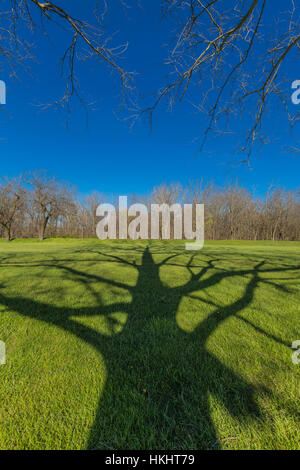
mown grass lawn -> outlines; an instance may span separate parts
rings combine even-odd
[[[61,240],[0,242],[0,339],[6,342],[8,363],[0,366],[0,449],[178,449],[300,449],[299,402],[300,365],[293,365],[291,343],[300,338],[300,243],[242,242],[207,242],[201,252],[185,252],[183,242],[72,240]]]

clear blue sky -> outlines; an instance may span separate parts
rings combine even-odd
[[[193,179],[213,180],[219,185],[238,179],[241,185],[251,188],[255,187],[258,194],[264,192],[270,183],[277,184],[293,189],[299,186],[300,155],[282,152],[284,146],[296,145],[297,139],[292,137],[288,128],[286,115],[279,109],[268,117],[268,127],[272,140],[271,144],[263,147],[259,155],[251,159],[252,171],[245,166],[234,166],[227,163],[237,158],[233,153],[236,136],[231,136],[225,140],[219,139],[209,143],[206,153],[198,153],[199,142],[193,140],[202,133],[205,124],[204,117],[196,112],[188,103],[182,103],[169,112],[163,107],[155,114],[151,134],[146,122],[140,122],[130,131],[125,123],[114,116],[119,102],[118,78],[112,76],[107,68],[101,64],[89,63],[80,64],[77,73],[83,93],[89,101],[95,101],[95,111],[90,112],[88,128],[86,127],[84,110],[77,104],[73,106],[70,130],[66,129],[65,116],[53,109],[41,111],[36,104],[51,102],[63,93],[63,82],[59,75],[58,61],[62,54],[66,39],[65,33],[53,25],[49,31],[54,34],[52,42],[41,36],[34,47],[37,61],[31,65],[31,75],[20,71],[17,80],[10,78],[7,70],[0,71],[0,79],[5,80],[7,85],[7,104],[0,109],[0,131],[1,175],[16,175],[27,170],[44,169],[61,179],[74,183],[82,194],[94,190],[114,194],[147,193],[154,185],[179,181],[184,184]],[[163,61],[167,54],[161,44],[169,39],[168,22],[160,22],[160,1],[141,1],[144,9],[131,8],[125,16],[118,1],[113,1],[107,20],[111,31],[118,31],[114,42],[129,40],[129,48],[122,61],[127,69],[142,73],[137,78],[138,84],[143,91],[153,92],[164,76]],[[90,19],[92,11],[91,2],[57,0],[58,4],[67,7],[71,4],[74,9],[74,16]],[[289,83],[300,78],[299,62],[289,62],[285,67],[285,73]],[[273,11],[281,0],[272,0]],[[35,37],[28,35],[29,40],[34,41]]]

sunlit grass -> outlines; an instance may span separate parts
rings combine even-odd
[[[291,363],[291,343],[300,338],[300,243],[242,242],[207,242],[202,251],[193,253],[185,251],[183,242],[137,241],[61,240],[0,242],[0,339],[6,342],[8,362],[0,367],[0,449],[80,449],[85,448],[142,449],[299,449],[299,391],[300,367]]]

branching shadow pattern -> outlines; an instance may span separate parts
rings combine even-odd
[[[112,270],[115,263],[127,266],[137,271],[137,281],[134,286],[87,272],[55,262],[55,268],[62,270],[64,274],[79,282],[94,296],[99,307],[61,308],[26,298],[6,296],[0,292],[0,303],[9,309],[55,326],[75,336],[93,347],[103,355],[106,362],[108,378],[101,398],[93,427],[90,431],[87,447],[94,449],[107,445],[116,448],[161,448],[179,449],[189,433],[197,436],[197,449],[219,448],[220,443],[211,415],[209,399],[211,395],[226,408],[231,415],[242,420],[263,420],[264,417],[255,400],[257,389],[225,366],[207,347],[207,343],[212,334],[229,318],[233,316],[252,327],[255,334],[264,334],[274,341],[289,346],[274,335],[270,335],[238,313],[250,305],[254,297],[255,290],[260,283],[267,283],[285,291],[285,286],[275,284],[269,276],[283,272],[299,270],[299,266],[265,267],[265,261],[259,261],[250,269],[239,270],[222,268],[217,258],[203,254],[201,266],[195,265],[195,255],[191,255],[186,265],[176,261],[182,252],[169,255],[159,262],[153,260],[154,252],[147,247],[141,254],[140,264],[125,257],[93,250],[93,261],[98,263],[98,256],[111,262]],[[199,299],[195,293],[217,285],[224,280],[242,276],[247,279],[243,296],[226,306],[218,305],[215,300]],[[184,331],[177,325],[175,317],[181,301],[185,297],[199,301],[199,310],[202,302],[209,304],[212,310],[190,334]],[[77,321],[75,317],[105,315],[113,333],[115,329],[117,320],[112,315],[115,311],[127,313],[127,321],[120,334],[106,336]],[[98,293],[93,287],[94,283],[103,283],[113,288],[127,290],[131,296],[131,301],[103,305]],[[161,280],[160,271],[163,266],[187,268],[190,278],[185,284],[175,287],[168,286]],[[134,389],[137,385],[131,382],[130,367],[137,369],[145,384],[155,369],[156,383],[151,385],[141,400],[137,401],[134,394],[120,392],[126,384],[126,390]],[[123,422],[123,429],[118,429],[115,442],[107,444],[107,430],[115,426],[119,427]],[[118,417],[105,411],[114,409],[114,403],[118,404]],[[115,386],[115,377],[120,377],[119,390]],[[160,321],[160,332],[157,336],[156,323]],[[191,382],[191,367],[196,381]],[[152,422],[158,423],[153,432]],[[180,368],[178,364],[178,354],[181,358]],[[174,356],[168,353],[174,350]]]

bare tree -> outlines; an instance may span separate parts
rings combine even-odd
[[[24,205],[24,189],[21,187],[19,179],[15,179],[10,181],[6,181],[0,185],[0,224],[3,228],[5,233],[5,237],[7,241],[11,241],[12,230],[12,226],[18,213]]]
[[[153,192],[151,197],[153,201],[157,204],[166,204],[170,205],[174,204],[184,197],[182,185],[180,183],[176,183],[176,184],[167,185],[163,184],[157,187],[153,187]]]
[[[170,51],[165,64],[170,73],[166,82],[160,87],[155,102],[145,109],[152,121],[152,113],[164,99],[170,106],[181,100],[196,87],[199,101],[195,103],[195,94],[191,96],[192,105],[207,115],[207,125],[202,134],[201,150],[211,132],[218,133],[234,129],[233,122],[243,113],[244,135],[238,149],[244,153],[243,161],[249,162],[250,156],[257,145],[265,142],[268,137],[264,132],[263,124],[267,109],[279,102],[287,112],[287,119],[293,127],[300,120],[300,114],[295,108],[293,113],[288,108],[291,82],[287,88],[284,79],[286,61],[299,58],[300,46],[300,4],[294,0],[276,3],[265,0],[162,0],[163,17],[169,16],[168,35],[175,37],[170,43]],[[54,99],[55,104],[69,107],[71,97],[76,96],[81,100],[76,74],[76,64],[80,50],[86,56],[98,58],[120,77],[123,98],[134,88],[133,76],[120,66],[119,57],[127,49],[128,44],[113,46],[108,40],[108,35],[104,34],[103,17],[96,8],[95,21],[91,24],[81,18],[75,18],[72,13],[73,7],[64,8],[52,2],[41,2],[37,0],[6,0],[7,8],[3,9],[0,19],[3,23],[0,32],[0,54],[13,74],[16,63],[26,63],[26,59],[32,58],[32,49],[26,40],[25,25],[34,32],[47,31],[50,22],[62,26],[69,37],[69,47],[61,52],[62,66],[66,68],[66,86],[64,95]],[[130,113],[137,117],[143,114],[142,109],[129,99]],[[130,6],[134,0],[120,0],[119,9],[126,3]],[[36,24],[37,13],[41,19],[41,24]],[[109,5],[104,1],[104,13]],[[172,20],[175,33],[171,32]]]
[[[290,82],[286,93],[283,81],[285,64],[288,58],[299,58],[300,44],[300,5],[294,0],[275,4],[266,0],[164,0],[165,9],[164,14],[173,16],[177,34],[167,62],[172,71],[166,84],[159,92],[156,101],[148,110],[152,121],[152,114],[162,100],[166,98],[170,106],[183,98],[189,90],[198,87],[201,96],[199,102],[191,102],[198,110],[207,114],[207,125],[202,134],[201,148],[202,150],[210,133],[218,134],[230,130],[230,122],[242,114],[246,134],[239,149],[246,154],[244,161],[249,162],[255,144],[264,142],[266,137],[263,132],[262,126],[267,106],[274,104],[274,100],[278,100],[287,112],[287,117],[291,125],[295,125],[300,119],[300,112],[290,113],[287,104],[290,99]],[[252,110],[249,116],[247,112],[248,106]]]
[[[47,26],[51,23],[63,28],[69,40],[69,46],[61,52],[61,70],[65,78],[65,90],[63,96],[54,98],[53,102],[44,106],[66,107],[69,115],[70,111],[70,103],[73,97],[77,97],[82,104],[86,105],[85,101],[79,91],[79,85],[76,75],[76,64],[81,54],[84,59],[91,58],[98,59],[107,66],[108,70],[116,72],[120,79],[122,94],[124,100],[128,91],[134,89],[133,75],[125,71],[119,64],[119,57],[126,51],[128,44],[111,45],[109,36],[105,35],[102,25],[103,14],[99,13],[98,2],[94,2],[94,23],[91,24],[83,19],[74,18],[71,5],[67,10],[52,2],[41,2],[37,0],[5,0],[6,6],[1,13],[0,18],[2,25],[0,32],[0,56],[9,69],[11,74],[15,75],[18,65],[24,66],[28,59],[34,59],[33,48],[27,40],[26,29],[35,34],[47,34]],[[105,1],[104,13],[107,8]],[[40,23],[36,20],[40,16]]]
[[[96,225],[96,211],[98,206],[105,201],[105,196],[97,191],[95,191],[85,197],[85,204],[88,210],[89,216],[88,230],[90,235],[95,235]]]
[[[49,221],[53,219],[57,220],[59,216],[66,215],[72,206],[73,200],[73,195],[71,190],[65,185],[57,182],[55,178],[51,178],[44,174],[38,172],[29,177],[26,178],[26,183],[32,186],[33,189],[31,193],[32,207],[36,215],[36,220],[38,227],[38,234],[41,241],[45,239],[45,232]]]
[[[255,197],[254,193],[240,186],[236,183],[221,187],[217,187],[211,182],[207,184],[201,180],[192,182],[186,186],[179,184],[162,185],[154,188],[150,195],[130,195],[128,202],[128,206],[134,203],[144,203],[150,212],[151,204],[166,204],[170,206],[177,203],[200,204],[205,204],[205,239],[274,240],[300,240],[300,193],[278,187],[270,187],[265,196]],[[29,237],[38,236],[43,241],[46,231],[50,236],[95,237],[96,208],[100,203],[111,200],[109,196],[94,191],[83,199],[68,185],[62,183],[42,172],[37,172],[23,178],[5,179],[0,185],[0,236],[4,235],[7,240],[11,240],[12,234],[16,237]],[[171,210],[170,225],[170,237],[174,238],[174,215]],[[194,226],[196,214],[194,210],[193,219]],[[149,213],[149,229],[151,226],[151,218]],[[135,217],[129,216],[128,223]],[[119,206],[116,199],[114,205]],[[162,229],[158,235],[162,237]]]

